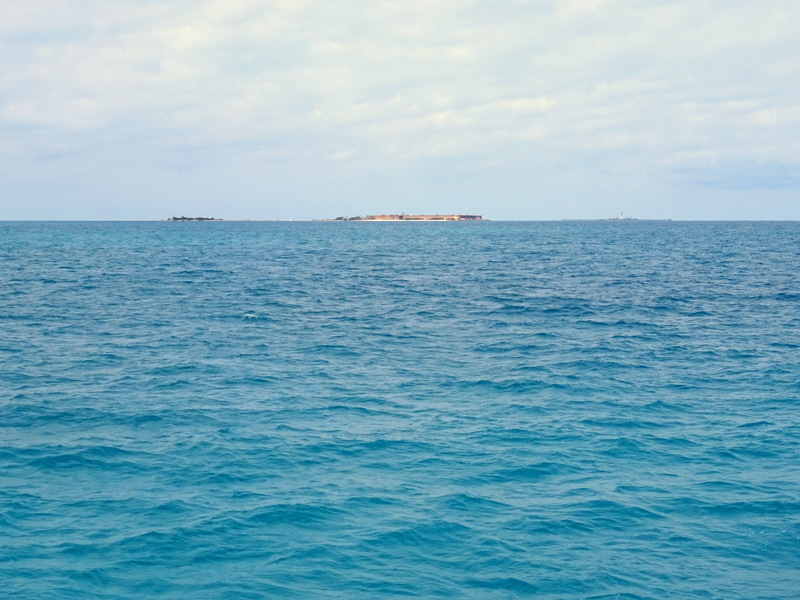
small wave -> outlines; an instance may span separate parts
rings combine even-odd
[[[468,512],[477,511],[481,512],[492,511],[492,512],[505,510],[509,508],[508,504],[482,497],[475,496],[463,493],[445,496],[443,499],[449,509]]]
[[[300,528],[309,528],[317,526],[325,522],[332,522],[342,518],[348,514],[344,510],[328,506],[301,504],[276,504],[250,514],[246,519],[250,524],[285,525]]]
[[[370,540],[370,545],[375,545],[392,548],[397,547],[428,549],[461,542],[464,538],[469,536],[472,532],[471,528],[459,523],[448,521],[435,521],[411,527],[407,527],[384,533]]]

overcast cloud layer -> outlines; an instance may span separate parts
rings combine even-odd
[[[190,0],[36,0],[30,3],[4,3],[0,10],[0,219],[156,219],[180,214],[229,218],[312,218],[387,212],[476,212],[494,219],[596,218],[618,216],[687,219],[800,219],[800,4],[795,0],[458,0],[339,0]]]

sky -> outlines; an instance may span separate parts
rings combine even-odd
[[[151,220],[185,215],[238,219],[309,219],[387,213],[471,213],[495,220],[630,217],[639,218],[800,220],[800,2],[794,0],[168,0],[33,0],[0,4],[0,219]]]

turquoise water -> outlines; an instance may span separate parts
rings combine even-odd
[[[0,596],[11,598],[330,598],[797,599],[800,581],[800,223],[684,223],[635,222],[470,223],[0,223]]]

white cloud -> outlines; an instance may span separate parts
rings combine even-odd
[[[547,169],[642,172],[659,186],[677,169],[701,170],[717,163],[800,164],[800,60],[800,7],[792,0],[771,0],[757,5],[739,0],[667,0],[645,3],[629,0],[524,1],[497,3],[480,0],[347,1],[335,4],[309,0],[174,0],[164,3],[135,1],[69,3],[63,0],[0,7],[0,58],[7,67],[0,73],[0,122],[6,150],[4,179],[40,169],[36,157],[67,156],[76,164],[101,154],[122,165],[134,147],[141,162],[156,170],[211,152],[223,176],[226,164],[251,165],[260,160],[286,161],[302,173],[325,161],[371,177],[380,172],[421,172],[427,160],[447,158],[473,164],[478,173],[486,166],[526,157],[531,169],[548,157]]]

